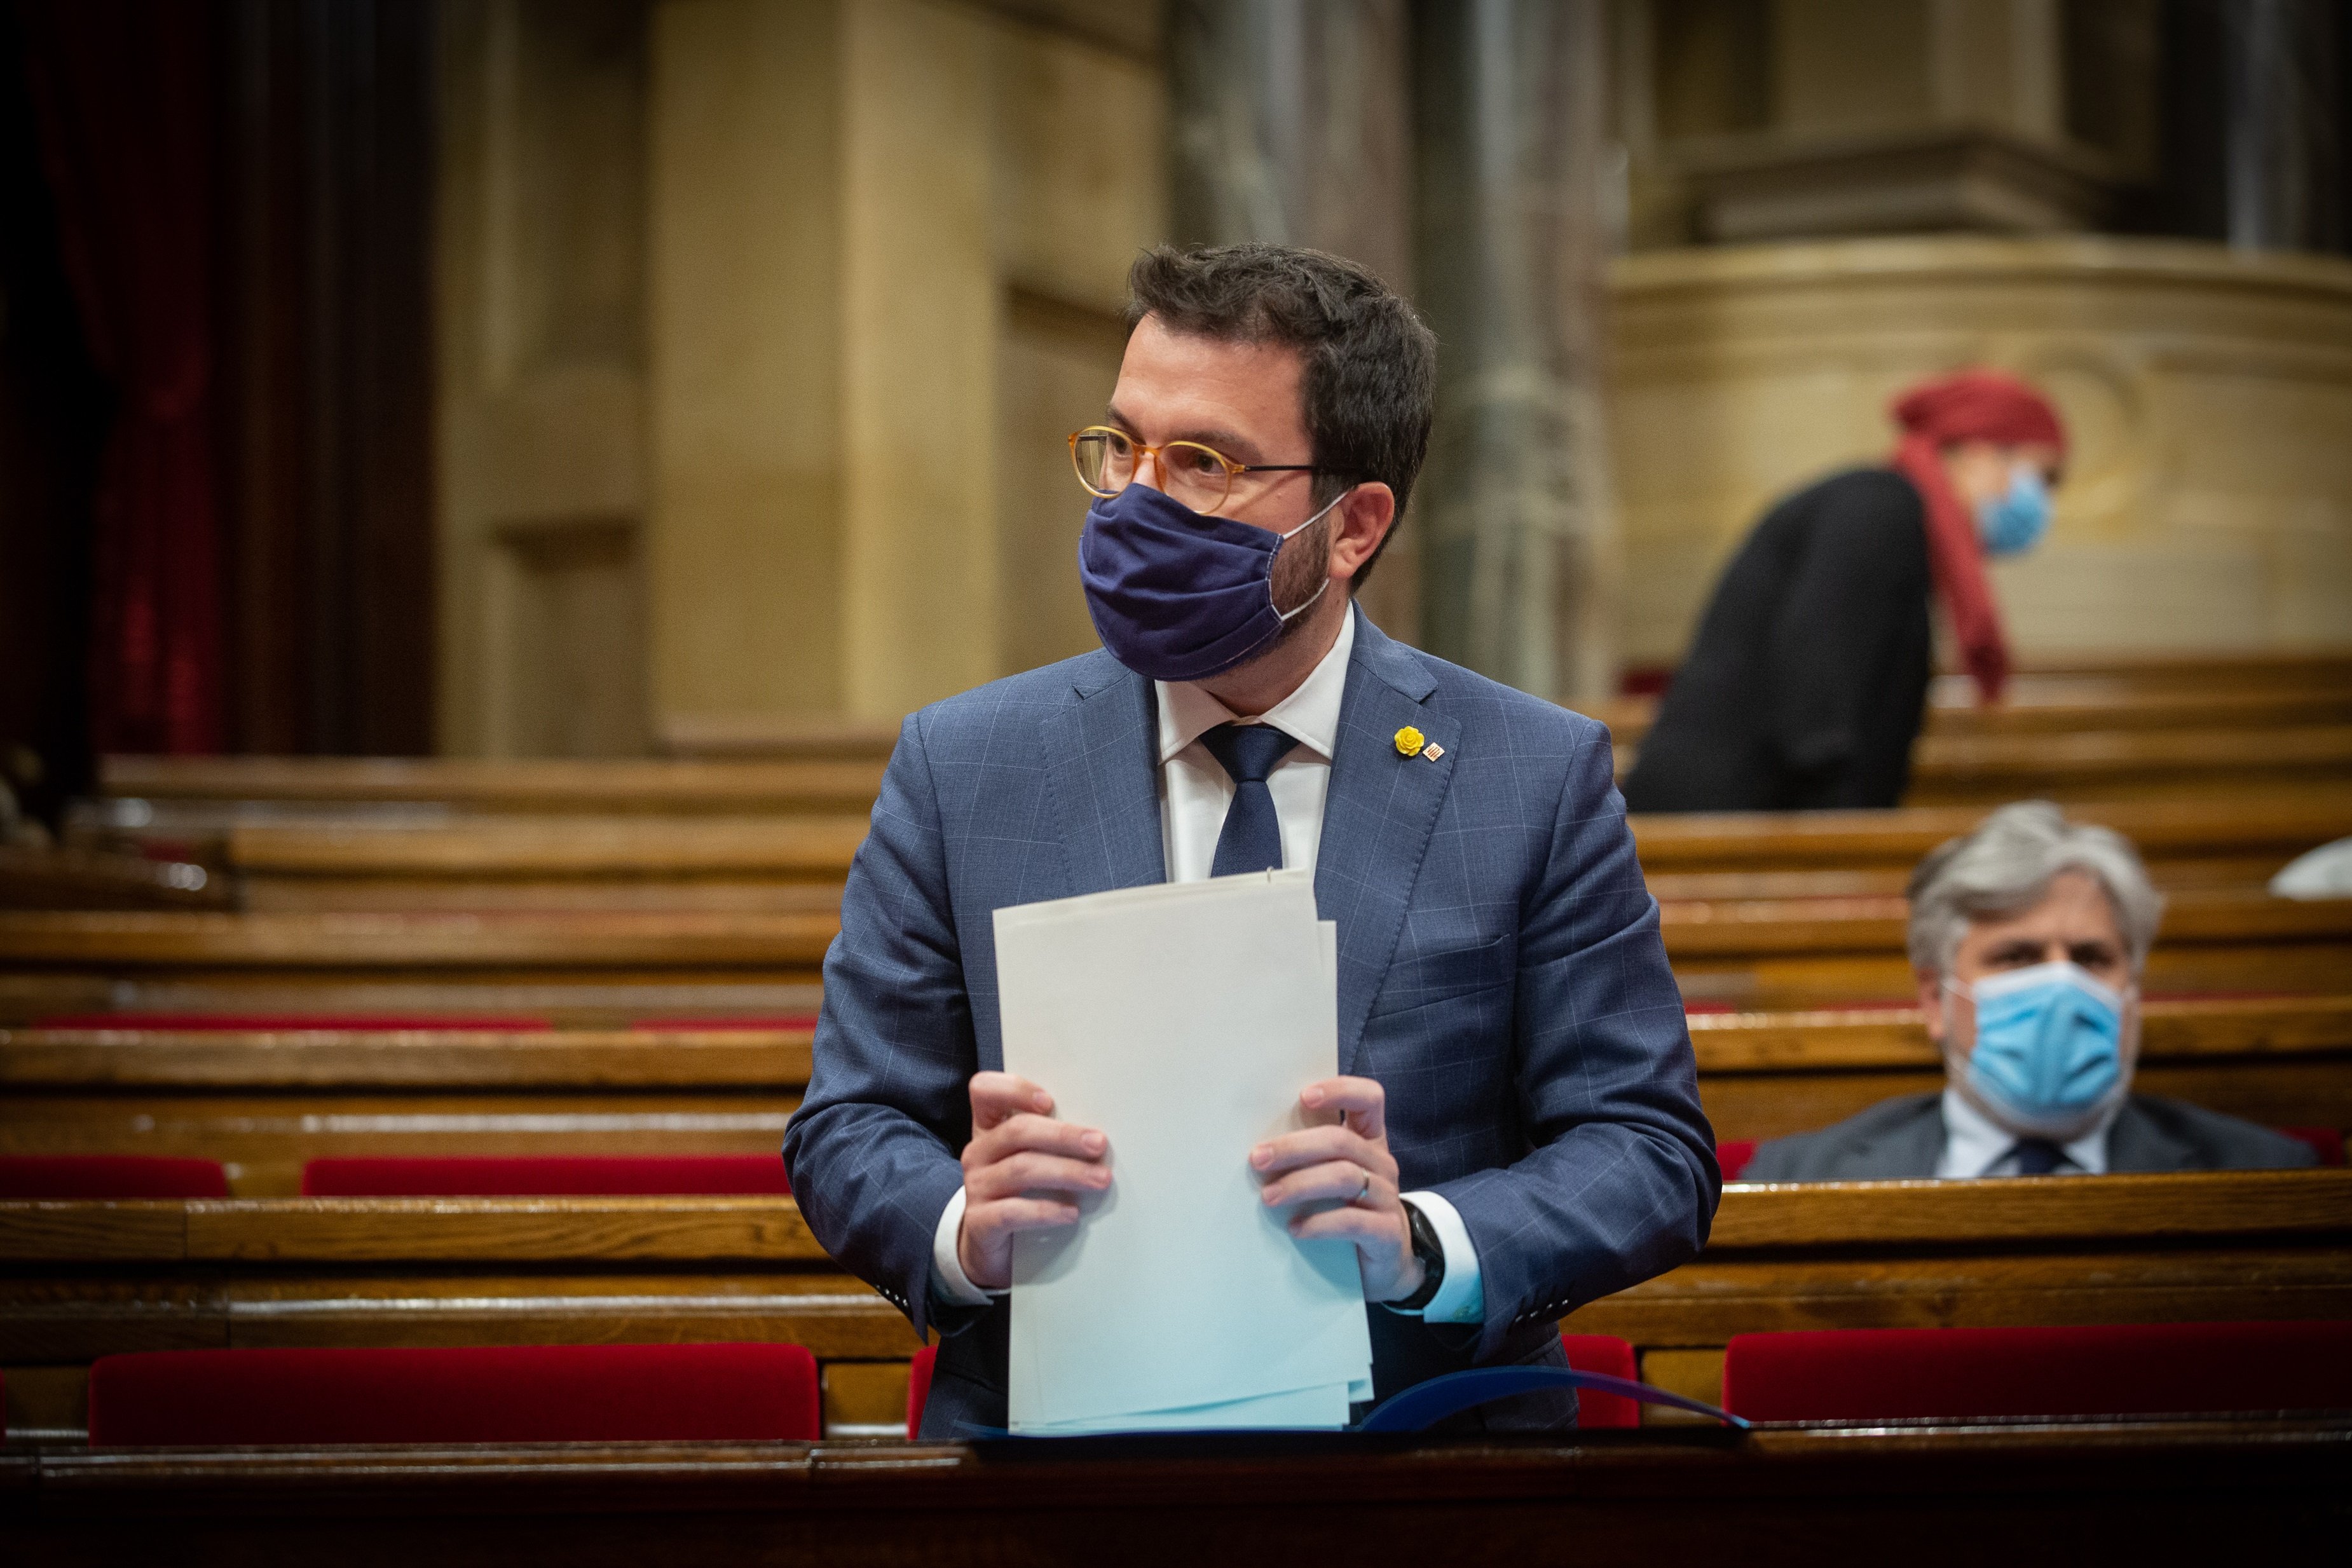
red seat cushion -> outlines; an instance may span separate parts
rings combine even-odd
[[[547,1019],[451,1015],[175,1013],[126,1012],[47,1016],[36,1019],[33,1027],[45,1030],[104,1030],[286,1032],[327,1031],[380,1032],[459,1030],[543,1031],[552,1027]]]
[[[927,1344],[916,1353],[910,1364],[908,1405],[907,1435],[909,1441],[919,1440],[923,1410],[926,1405],[937,1356],[937,1345]]]
[[[0,1198],[59,1200],[220,1198],[229,1196],[223,1166],[212,1160],[131,1155],[0,1155]]]
[[[2346,1164],[2346,1149],[2344,1134],[2336,1129],[2319,1127],[2282,1127],[2279,1131],[2309,1145],[2315,1150],[2322,1166],[2341,1166]]]
[[[1628,1341],[1615,1336],[1563,1334],[1562,1344],[1572,1370],[1637,1380],[1638,1373],[1633,1347]],[[1639,1405],[1634,1401],[1614,1394],[1587,1389],[1579,1391],[1579,1427],[1584,1428],[1626,1428],[1639,1426]]]
[[[790,1195],[789,1180],[780,1155],[703,1156],[519,1156],[515,1157],[321,1158],[305,1163],[300,1189],[308,1197],[492,1197],[622,1195],[665,1196]]]
[[[1737,1181],[1754,1157],[1758,1145],[1758,1140],[1727,1140],[1717,1143],[1716,1150],[1723,1179],[1727,1182]]]
[[[236,1446],[268,1444],[815,1440],[822,1433],[817,1364],[808,1349],[792,1344],[710,1344],[182,1351],[110,1355],[92,1364],[89,1385],[89,1440],[96,1446]]]
[[[1830,1421],[1943,1417],[2127,1415],[2352,1408],[2352,1322],[2284,1322],[2082,1327],[1831,1331],[1744,1334],[1732,1338],[1726,1353],[1725,1407],[1755,1421]]]

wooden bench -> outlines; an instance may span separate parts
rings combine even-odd
[[[566,1197],[551,1198],[241,1199],[186,1202],[50,1203],[0,1200],[0,1361],[12,1396],[47,1399],[49,1411],[70,1411],[79,1370],[99,1355],[131,1350],[310,1345],[787,1341],[806,1345],[827,1364],[828,1425],[904,1426],[905,1364],[918,1344],[902,1316],[870,1288],[833,1270],[788,1197]]]
[[[291,1196],[303,1161],[323,1155],[566,1153],[773,1154],[807,1078],[812,1043],[807,1029],[715,1030],[0,1030],[0,1154],[174,1154],[225,1161],[236,1196]],[[1690,1020],[1704,1104],[1719,1138],[1763,1139],[1821,1127],[1893,1095],[1937,1090],[1943,1064],[1912,1011],[1696,1014]],[[2152,1001],[2146,1009],[2137,1086],[2266,1124],[2352,1127],[2352,996]]]
[[[41,1016],[115,1009],[299,1013],[521,1012],[583,1023],[615,1023],[652,1015],[800,1015],[815,1011],[819,966],[839,923],[835,913],[621,912],[474,915],[444,913],[188,915],[0,912],[0,1025]]]
[[[2283,687],[2261,684],[2174,689],[2139,689],[2093,677],[2030,677],[2016,684],[2000,704],[1989,707],[1978,705],[1972,684],[1939,682],[1927,705],[1922,732],[1926,737],[2034,736],[2094,732],[2190,729],[2242,731],[2352,722],[2352,682]],[[1628,696],[1584,709],[1608,725],[1619,747],[1638,747],[1655,718],[1658,703],[1654,698]]]
[[[1981,806],[1942,806],[1876,811],[1637,815],[1630,819],[1642,863],[1654,894],[1661,899],[1899,894],[1919,860],[1937,846],[1978,826],[1987,812]],[[2337,789],[2258,792],[2231,800],[2149,800],[2079,804],[2067,808],[2074,819],[2111,827],[2133,841],[2160,887],[2261,887],[2286,862],[2310,848],[2352,834],[2352,792]]]
[[[323,806],[366,804],[438,805],[479,811],[765,811],[853,806],[872,801],[896,732],[885,737],[799,752],[792,758],[717,762],[674,759],[569,759],[534,758],[110,756],[100,759],[100,786],[103,797],[145,800]]]
[[[795,818],[509,818],[406,828],[266,824],[236,826],[226,835],[221,859],[242,907],[259,912],[339,910],[714,909],[783,912],[833,908],[867,822],[863,816]],[[1887,813],[1820,813],[1799,819],[1747,816],[1635,818],[1634,827],[1654,893],[1663,899],[1898,894],[1921,853],[1982,820],[1979,810],[1947,807]],[[2167,887],[2258,886],[2305,849],[2352,833],[2352,790],[2302,793],[2249,802],[2110,804],[2085,809],[2084,819],[2107,822],[2142,842],[2158,881]]]
[[[1906,906],[1901,898],[1673,901],[1662,904],[1662,932],[1685,999],[1757,1009],[1815,1008],[1866,999],[1901,1000],[1916,993],[1905,946]],[[2251,892],[2191,891],[2172,897],[2145,974],[2144,987],[2153,993],[2332,992],[2352,970],[2352,900],[2297,902]]]
[[[582,1023],[656,1013],[770,1015],[814,1011],[819,965],[839,923],[834,913],[619,912],[556,914],[121,914],[0,912],[0,1025],[97,1008],[254,1011],[506,1010],[551,1013]],[[1914,985],[1904,950],[1905,906],[1898,897],[1671,901],[1662,906],[1663,936],[1687,999],[1751,1008],[1797,1008],[1908,997]],[[2158,993],[2330,992],[2352,968],[2352,901],[2295,902],[2253,893],[2190,890],[2174,896],[2145,984]]]
[[[1916,746],[1906,804],[1985,803],[2032,798],[2074,800],[2207,796],[2224,798],[2249,789],[2302,783],[2344,788],[2352,784],[2352,725],[2334,724],[2243,729],[2104,730],[2041,734],[1925,735]]]
[[[436,827],[383,828],[247,824],[227,831],[221,856],[244,909],[257,911],[698,909],[775,913],[836,911],[852,857],[867,832],[865,815],[765,817],[677,817],[476,820]]]
[[[75,1369],[114,1351],[234,1345],[413,1344],[783,1339],[806,1344],[828,1364],[828,1396],[845,1424],[882,1425],[915,1344],[901,1317],[868,1288],[829,1270],[790,1198],[305,1199],[115,1203],[0,1202],[0,1363],[13,1389],[27,1368],[68,1408]],[[2352,1170],[1729,1187],[1700,1260],[1573,1313],[1564,1327],[1632,1340],[1650,1382],[1716,1401],[1722,1346],[1738,1332],[1801,1328],[2321,1318],[2352,1314]],[[833,1363],[870,1363],[874,1371],[834,1375]]]
[[[1568,1332],[1616,1334],[1635,1343],[1645,1381],[1713,1403],[1720,1401],[1722,1347],[1737,1333],[1828,1328],[1975,1326],[2343,1318],[2352,1314],[2352,1170],[2325,1169],[1927,1182],[1749,1186],[1727,1188],[1706,1250],[1690,1264],[1580,1309],[1562,1322]]]
[[[0,1154],[161,1154],[222,1161],[236,1197],[292,1196],[305,1161],[323,1156],[495,1155],[776,1155],[808,1075],[811,1035],[806,1029],[547,1030],[0,1030]]]

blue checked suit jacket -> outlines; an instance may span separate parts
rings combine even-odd
[[[1474,1363],[1558,1358],[1555,1322],[1564,1312],[1680,1264],[1703,1246],[1721,1187],[1681,1004],[1617,792],[1605,727],[1389,640],[1359,615],[1315,877],[1320,915],[1338,923],[1340,1069],[1383,1083],[1391,1147],[1406,1190],[1435,1189],[1458,1208],[1480,1258],[1486,1322],[1472,1332],[1371,1310],[1378,1393]],[[1165,880],[1153,686],[1100,651],[980,687],[907,719],[845,893],[842,933],[828,953],[809,1092],[788,1128],[783,1155],[807,1224],[830,1254],[943,1340],[924,1428],[928,1437],[1003,1425],[1006,1308],[938,1310],[927,1297],[935,1226],[961,1177],[957,1155],[970,1134],[969,1077],[1003,1065],[992,929],[994,909]],[[1410,724],[1444,749],[1439,760],[1399,756],[1392,737]]]

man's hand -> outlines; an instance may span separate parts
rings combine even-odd
[[[1267,1178],[1261,1196],[1270,1208],[1321,1200],[1339,1200],[1343,1207],[1290,1218],[1288,1230],[1300,1239],[1343,1237],[1354,1242],[1359,1254],[1366,1299],[1377,1302],[1402,1300],[1420,1288],[1425,1270],[1412,1248],[1409,1222],[1399,1195],[1398,1167],[1387,1146],[1382,1085],[1370,1079],[1340,1076],[1321,1081],[1303,1090],[1299,1102],[1310,1116],[1339,1113],[1340,1119],[1282,1135],[1257,1145],[1251,1154],[1251,1166]]]
[[[969,1081],[973,1134],[961,1156],[966,1206],[957,1240],[959,1263],[972,1284],[989,1291],[1009,1289],[1013,1239],[1018,1231],[1055,1229],[1076,1223],[1080,1211],[1076,1202],[1033,1195],[1064,1193],[1075,1196],[1107,1189],[1112,1174],[1102,1162],[1108,1145],[1103,1133],[1052,1119],[1053,1099],[1034,1083],[1003,1072],[982,1071]]]

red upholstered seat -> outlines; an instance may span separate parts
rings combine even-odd
[[[1727,1140],[1717,1143],[1716,1150],[1723,1178],[1727,1182],[1737,1181],[1754,1157],[1758,1145],[1758,1140]]]
[[[1571,1370],[1635,1380],[1639,1379],[1633,1346],[1627,1341],[1614,1336],[1563,1334],[1562,1342]],[[1579,1391],[1579,1426],[1584,1428],[1626,1428],[1639,1426],[1639,1404],[1619,1396],[1588,1389]]]
[[[909,1442],[919,1439],[921,1420],[937,1357],[937,1345],[927,1344],[916,1353],[910,1364],[908,1404],[907,1434]]]
[[[1730,1340],[1725,1362],[1724,1406],[1753,1421],[1819,1421],[2021,1416],[2117,1416],[2352,1408],[2352,1322],[2284,1322],[2043,1328],[1862,1330],[1742,1334]]]
[[[142,1199],[220,1198],[229,1196],[225,1172],[219,1162],[200,1159],[125,1155],[0,1155],[0,1199]]]
[[[618,1195],[667,1196],[789,1195],[791,1187],[780,1154],[751,1155],[611,1157],[607,1156],[428,1157],[412,1158],[315,1158],[303,1166],[301,1191],[307,1197],[503,1197]]]
[[[2319,1127],[2282,1127],[2279,1131],[2309,1145],[2315,1150],[2322,1166],[2341,1166],[2346,1164],[2346,1146],[2344,1134],[2336,1129]]]
[[[178,1013],[128,1011],[42,1017],[32,1026],[42,1030],[103,1030],[281,1032],[330,1031],[382,1032],[454,1030],[473,1031],[541,1031],[552,1027],[547,1019],[449,1015]]]
[[[89,1439],[96,1446],[235,1446],[286,1444],[692,1440],[816,1440],[822,1431],[816,1362],[798,1344],[719,1344],[183,1351],[108,1355],[92,1364],[89,1385]]]

